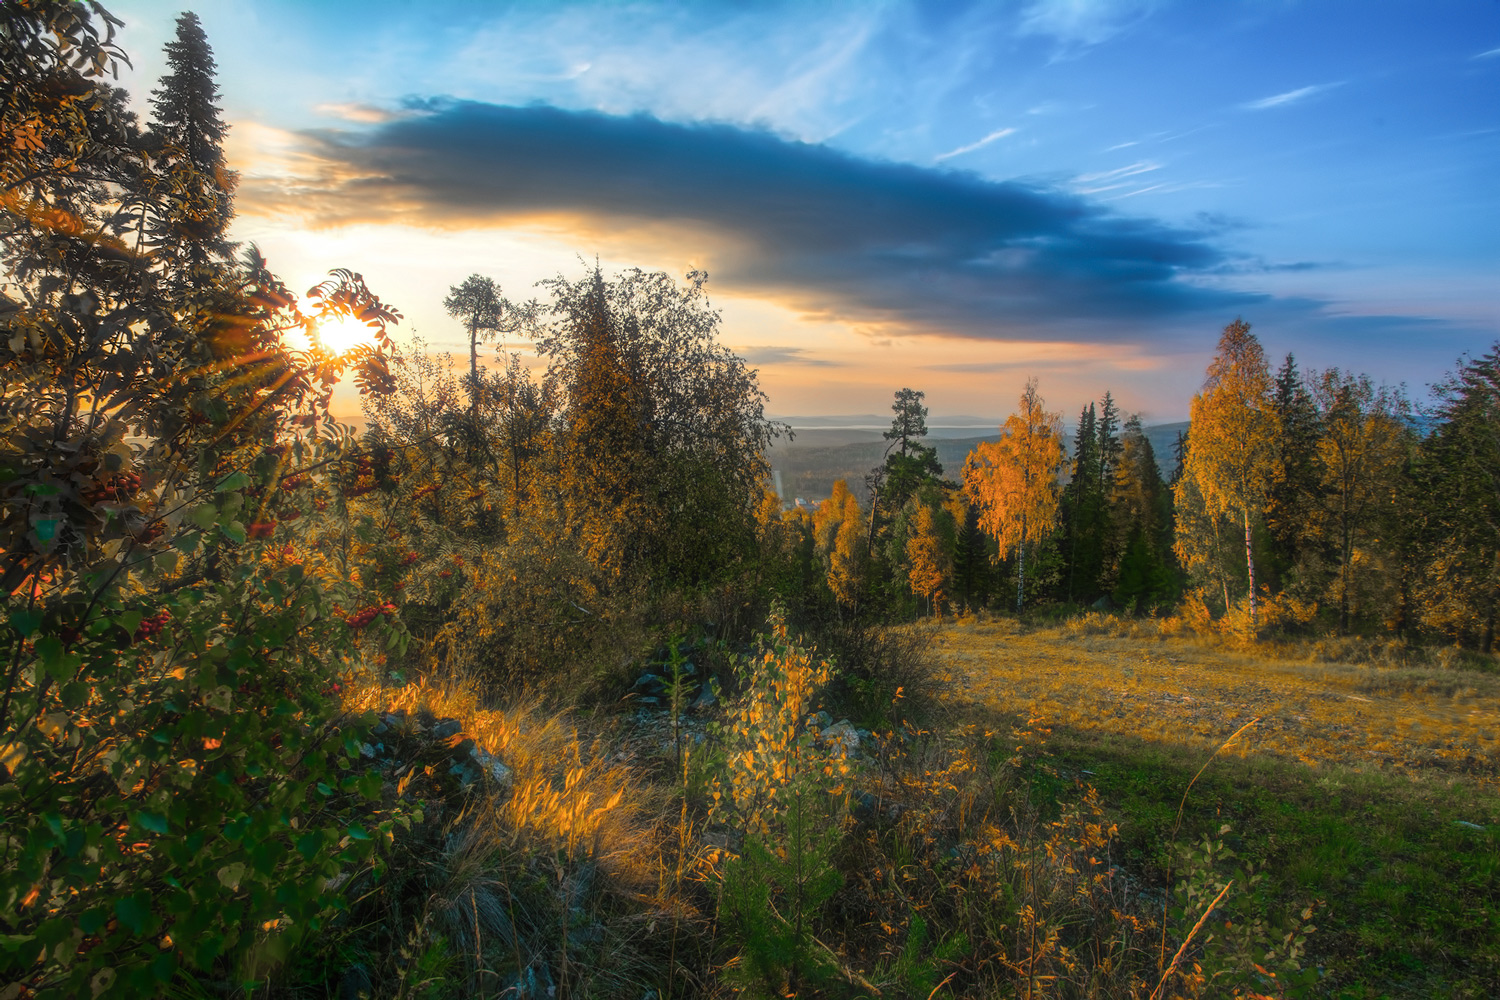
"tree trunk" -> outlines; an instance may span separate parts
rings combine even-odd
[[[1249,589],[1248,596],[1252,630],[1258,629],[1258,613],[1256,597],[1251,524],[1248,507],[1244,511],[1244,526]]]
[[[1019,549],[1017,589],[1016,609],[1018,614],[1021,612],[1023,604],[1024,586],[1025,560],[1026,548],[1023,532],[1023,537]]]
[[[471,401],[471,418],[476,429],[478,424],[479,388],[479,379],[477,371],[477,342],[478,326],[471,326],[470,335],[471,379],[470,385]]]

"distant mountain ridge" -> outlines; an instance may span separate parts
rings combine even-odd
[[[780,473],[784,501],[800,497],[813,501],[829,496],[834,482],[842,477],[862,500],[868,499],[863,477],[873,468],[882,464],[891,443],[882,438],[882,431],[889,427],[889,420],[876,426],[862,425],[856,421],[877,419],[871,415],[824,418],[800,418],[825,421],[818,426],[797,426],[793,421],[799,418],[776,418],[793,426],[793,439],[778,439],[767,452],[774,471]],[[936,427],[931,417],[926,442],[936,448],[946,479],[958,480],[966,457],[982,440],[999,440],[999,420],[988,433],[975,434],[976,424]],[[1143,430],[1150,441],[1163,477],[1169,477],[1175,468],[1174,447],[1178,433],[1188,430],[1187,421],[1146,426]],[[1065,445],[1071,450],[1075,428],[1064,427]],[[978,418],[936,418],[949,421]]]

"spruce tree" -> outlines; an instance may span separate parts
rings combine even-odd
[[[1071,602],[1080,591],[1090,591],[1097,576],[1097,567],[1090,558],[1093,540],[1086,537],[1091,521],[1090,513],[1099,480],[1095,407],[1092,402],[1081,411],[1074,442],[1070,477],[1062,493],[1061,506],[1067,562],[1068,598]],[[1080,562],[1087,567],[1080,573]]]
[[[212,280],[215,271],[231,262],[236,247],[225,238],[233,214],[232,196],[237,176],[227,168],[222,146],[229,127],[222,121],[214,57],[197,14],[186,12],[178,16],[175,38],[164,46],[169,71],[153,92],[152,145],[157,157],[157,185],[170,207],[152,222],[152,234],[168,283],[197,288]]]
[[[1173,589],[1172,556],[1173,513],[1171,494],[1161,478],[1151,443],[1144,433],[1138,416],[1131,416],[1124,425],[1121,442],[1121,455],[1115,471],[1110,507],[1112,524],[1113,550],[1120,555],[1110,572],[1116,597],[1139,613],[1150,603],[1168,599]]]
[[[1275,582],[1285,588],[1294,578],[1315,574],[1321,533],[1320,471],[1318,454],[1321,431],[1319,412],[1300,374],[1293,355],[1288,353],[1274,380],[1271,400],[1281,427],[1273,476],[1267,498],[1265,519],[1270,541],[1270,569]],[[1309,588],[1316,589],[1318,581],[1308,579]]]

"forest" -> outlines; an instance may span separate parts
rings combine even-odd
[[[895,390],[886,456],[857,495],[844,481],[813,511],[774,494],[766,450],[790,430],[770,418],[756,371],[724,345],[703,272],[557,275],[522,302],[480,272],[457,281],[443,304],[469,341],[456,361],[394,336],[403,315],[349,268],[299,295],[254,247],[229,240],[235,193],[211,45],[195,15],[181,15],[145,121],[112,80],[118,21],[97,3],[21,0],[0,6],[0,371],[0,593],[5,594],[0,749],[0,997],[939,997],[1483,996],[1500,986],[1497,743],[1486,729],[1465,761],[1433,771],[1351,770],[1334,791],[1243,753],[1252,725],[1215,721],[1192,754],[1132,757],[1129,798],[1076,737],[1085,727],[1029,711],[1018,682],[995,712],[954,703],[943,650],[971,635],[1035,653],[1022,672],[1044,677],[1054,651],[1097,634],[1211,656],[1338,656],[1402,670],[1416,690],[1490,691],[1500,582],[1500,346],[1458,361],[1427,403],[1343,369],[1304,373],[1290,354],[1274,369],[1245,321],[1225,325],[1175,454],[1165,463],[1108,392],[1080,413],[1071,440],[1031,379],[995,440],[946,470],[928,443],[924,392]],[[1390,851],[1449,867],[1440,887],[1372,908],[1365,897],[1385,871],[1279,873],[1276,826],[1263,844],[1230,820],[1236,789],[1266,814],[1362,791],[1367,826],[1385,822],[1379,799],[1436,822],[1392,835]],[[348,319],[368,327],[375,345],[333,352],[318,329]],[[336,386],[356,385],[366,419],[359,430],[329,415]],[[502,336],[534,343],[542,368],[485,354]]]

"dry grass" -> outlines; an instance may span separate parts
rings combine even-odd
[[[1281,659],[1276,652],[1209,644],[1188,637],[1075,623],[1036,629],[1008,620],[986,622],[968,621],[936,628],[934,652],[943,664],[942,686],[948,697],[1011,713],[1031,715],[1082,731],[1101,731],[1210,750],[1253,717],[1261,719],[1251,736],[1229,752],[1267,755],[1315,766],[1332,763],[1404,772],[1464,774],[1491,785],[1500,784],[1500,675],[1427,667],[1394,667]]]
[[[553,714],[535,706],[488,708],[472,685],[455,679],[426,679],[399,686],[351,682],[344,703],[350,709],[457,719],[463,730],[448,745],[471,739],[513,771],[509,786],[477,789],[458,808],[430,809],[424,825],[398,840],[388,862],[392,870],[377,883],[350,882],[364,903],[355,912],[365,925],[354,935],[354,947],[397,988],[380,996],[572,995],[638,997],[684,977],[680,965],[706,946],[694,940],[704,925],[700,850],[681,816],[668,814],[669,792],[645,782],[642,769],[614,744],[581,735],[567,714]],[[423,962],[432,967],[421,981]]]

